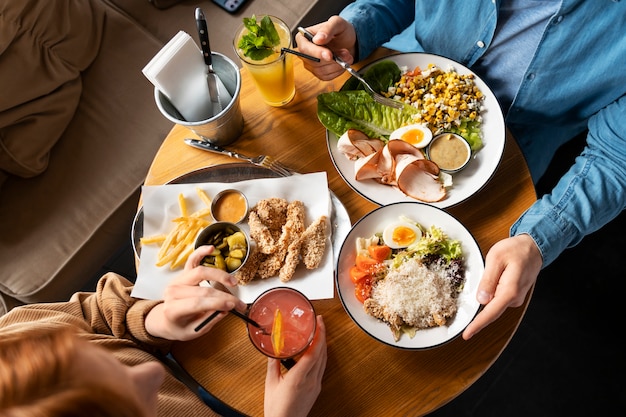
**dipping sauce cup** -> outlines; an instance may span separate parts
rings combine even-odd
[[[246,197],[241,191],[233,189],[228,189],[220,192],[213,199],[211,206],[211,211],[213,218],[217,221],[221,221],[235,223],[239,223],[247,217],[248,211],[248,202]]]
[[[429,159],[437,164],[442,171],[450,173],[454,173],[459,171],[466,167],[470,160],[471,156],[471,149],[469,144],[464,138],[459,135],[451,133],[444,133],[434,137],[427,148],[427,155]]]
[[[313,306],[307,297],[297,290],[286,287],[277,287],[262,293],[252,304],[247,315],[265,329],[269,335],[251,324],[247,325],[249,338],[255,347],[262,353],[267,356],[279,359],[290,359],[304,352],[313,340],[316,329],[316,316]]]
[[[281,48],[291,48],[292,44],[291,33],[290,29],[283,21],[278,18],[273,16],[269,16],[273,23],[280,37],[280,44],[276,48],[277,52],[264,59],[256,61],[248,57],[244,56],[244,52],[238,47],[240,41],[242,37],[249,33],[248,29],[243,25],[237,30],[234,40],[234,48],[244,67],[248,70],[264,100],[269,106],[279,107],[288,104],[295,97],[295,85],[293,63],[293,57],[290,53],[281,52]]]

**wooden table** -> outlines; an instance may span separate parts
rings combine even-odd
[[[311,416],[418,416],[433,411],[456,397],[478,379],[497,359],[515,332],[527,307],[530,295],[522,307],[507,310],[497,321],[467,342],[459,338],[441,347],[424,351],[406,351],[387,346],[374,340],[359,329],[345,312],[336,293],[334,299],[314,301],[316,312],[323,315],[327,327],[328,361],[321,394],[312,411]],[[229,147],[247,155],[270,154],[297,171],[304,173],[324,171],[328,172],[329,186],[346,208],[353,223],[377,206],[352,191],[333,166],[326,146],[325,130],[316,117],[316,97],[320,92],[336,90],[346,79],[341,78],[332,82],[321,82],[304,69],[300,60],[295,60],[297,94],[293,102],[282,108],[272,108],[264,104],[244,68],[241,106],[245,123],[242,137]],[[266,360],[249,342],[245,328],[237,318],[227,316],[207,335],[194,341],[175,344],[173,354],[201,384],[217,397],[244,413],[253,416],[262,416]],[[448,210],[474,234],[484,255],[495,242],[508,236],[509,227],[536,198],[532,180],[519,148],[511,137],[507,137],[503,159],[493,179],[476,196]],[[183,143],[183,139],[194,135],[183,126],[175,126],[163,143],[147,175],[146,185],[163,184],[184,173],[211,165],[238,162],[232,158],[190,148]],[[391,53],[381,49],[376,56]]]

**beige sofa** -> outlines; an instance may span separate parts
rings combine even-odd
[[[160,48],[181,29],[195,36],[194,8],[201,6],[207,18],[212,49],[234,58],[231,39],[242,18],[252,14],[275,14],[294,28],[300,23],[308,24],[338,12],[347,1],[251,0],[235,15],[228,14],[210,1],[182,1],[166,9],[159,9],[146,0],[0,0],[0,315],[16,304],[64,300],[84,285],[129,237],[143,179],[160,144],[172,126],[158,111],[153,100],[152,86],[140,71]]]

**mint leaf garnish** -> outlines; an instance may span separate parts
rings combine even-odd
[[[245,56],[253,60],[261,60],[271,55],[275,52],[274,47],[280,45],[280,37],[272,21],[268,16],[264,16],[261,21],[259,26],[255,14],[250,18],[243,18],[244,27],[250,32],[241,38],[238,44],[238,48],[242,50]]]

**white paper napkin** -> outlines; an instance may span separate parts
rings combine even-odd
[[[170,101],[186,121],[192,122],[205,120],[213,116],[213,112],[207,82],[206,74],[207,68],[203,59],[202,53],[189,34],[183,31],[179,31],[154,57],[142,70],[147,79],[159,89]]]
[[[251,208],[261,199],[273,197],[283,198],[288,201],[301,200],[306,207],[305,226],[309,225],[321,215],[326,215],[330,223],[331,201],[325,172],[279,178],[250,180],[233,183],[204,183],[174,184],[159,186],[144,186],[142,190],[144,217],[143,233],[145,237],[169,232],[173,226],[172,219],[179,217],[178,196],[182,192],[189,204],[189,213],[198,210],[204,206],[197,195],[196,187],[201,187],[211,198],[224,189],[231,188],[241,190],[246,196]],[[334,298],[334,283],[333,279],[334,265],[333,249],[330,235],[332,229],[329,225],[326,250],[320,266],[313,270],[308,270],[301,264],[290,282],[284,283],[277,277],[253,281],[244,286],[239,286],[231,292],[245,302],[250,303],[265,290],[278,286],[287,286],[299,290],[311,300]],[[161,299],[164,290],[171,280],[181,273],[181,269],[171,271],[169,265],[160,268],[156,266],[158,245],[146,245],[141,248],[140,264],[137,279],[131,295],[138,298],[153,299]],[[242,224],[242,228],[249,234],[248,224]]]

